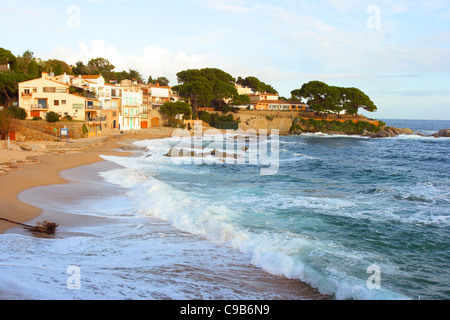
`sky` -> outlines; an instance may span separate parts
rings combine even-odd
[[[320,0],[312,1],[290,0],[178,0],[174,1],[100,0],[55,1],[51,0],[0,1],[2,35],[0,45],[17,56],[30,49],[40,59],[60,59],[72,65],[81,60],[86,64],[90,59],[101,57],[108,59],[118,71],[136,69],[147,79],[150,75],[154,78],[165,75],[170,81],[170,85],[177,85],[177,71],[210,67],[222,69],[235,77],[254,76],[275,88],[281,96],[289,98],[291,91],[312,80],[318,80],[334,86],[359,88],[369,96],[378,108],[377,113],[364,113],[370,117],[381,119],[425,119],[450,120],[450,0],[406,1],[368,0]]]

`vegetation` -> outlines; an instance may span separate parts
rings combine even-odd
[[[362,135],[365,131],[370,132],[377,132],[386,125],[380,121],[378,126],[374,124],[368,122],[362,121],[355,123],[351,120],[343,122],[337,121],[332,121],[296,118],[290,130],[292,132],[313,132],[334,133],[357,134]]]
[[[33,79],[33,77],[29,75],[21,74],[10,72],[0,72],[0,95],[2,98],[2,102],[8,101],[7,105],[9,105],[13,97],[17,97],[18,83],[26,81]]]
[[[49,122],[57,122],[61,119],[59,119],[59,115],[55,112],[51,111],[49,111],[46,116],[46,121]]]
[[[11,106],[6,109],[11,113],[11,114],[13,118],[20,120],[25,120],[27,116],[26,110],[20,107],[15,106]]]
[[[191,106],[186,102],[179,101],[175,102],[166,102],[161,107],[160,111],[168,117],[168,126],[173,127],[184,128],[185,126],[182,120],[175,117],[178,115],[182,115],[184,119],[189,119],[192,113]]]
[[[4,65],[9,64],[12,69],[14,69],[14,64],[16,64],[17,60],[15,56],[11,53],[11,51],[1,48],[0,49],[0,65]]]
[[[152,79],[152,76],[149,76],[148,80],[148,84],[159,84],[161,86],[169,86],[169,80],[165,77],[159,77],[155,79]]]
[[[244,79],[240,77],[239,76],[236,82],[241,85],[246,87],[250,87],[255,92],[278,94],[278,93],[272,86],[267,84],[252,76],[249,76]]]
[[[357,88],[346,88],[326,85],[326,83],[318,81],[310,81],[302,86],[300,89],[293,90],[291,93],[294,99],[305,99],[307,104],[315,111],[329,113],[338,113],[345,110],[347,114],[357,114],[358,110],[362,108],[368,111],[372,112],[377,110],[377,108],[367,95]]]
[[[192,112],[189,104],[185,102],[179,101],[175,102],[165,102],[163,106],[161,106],[161,113],[165,114],[168,118],[173,118],[177,115],[183,115],[184,118],[189,118]]]
[[[245,94],[241,94],[243,95],[235,95],[232,99],[230,103],[231,106],[233,106],[249,104],[251,101],[249,96]]]
[[[0,133],[6,133],[14,131],[17,125],[17,121],[15,119],[13,113],[8,109],[10,108],[5,108],[7,109],[0,110]]]
[[[235,79],[229,74],[219,69],[211,68],[205,68],[203,69],[191,69],[179,72],[177,74],[179,85],[173,87],[174,90],[178,92],[181,97],[190,101],[194,114],[198,114],[197,108],[200,106],[218,105],[219,109],[223,104],[223,99],[232,98],[238,94],[234,84]]]
[[[199,119],[207,123],[224,122],[239,122],[238,120],[234,118],[233,114],[225,115],[220,115],[217,113],[210,113],[206,111],[199,111]]]
[[[83,123],[82,130],[83,135],[85,135],[85,137],[88,133],[89,132],[87,127],[85,123]]]

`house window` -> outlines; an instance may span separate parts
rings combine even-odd
[[[43,87],[43,92],[46,93],[54,93],[56,92],[56,88],[54,87]]]
[[[66,88],[56,88],[56,93],[66,93]]]
[[[61,100],[61,104],[64,105],[66,105],[66,100]]]
[[[59,100],[54,100],[54,106],[59,106]]]
[[[124,115],[128,115],[128,108],[124,108]]]
[[[37,93],[37,88],[33,88],[33,93]]]
[[[113,111],[113,117],[116,117],[117,116],[117,112],[115,111]]]

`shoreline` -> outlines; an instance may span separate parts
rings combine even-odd
[[[22,164],[19,168],[0,177],[0,201],[16,208],[21,213],[12,216],[12,220],[23,222],[32,221],[42,221],[36,219],[46,219],[56,222],[59,212],[50,208],[45,206],[45,201],[59,201],[58,185],[64,185],[64,189],[72,187],[67,185],[73,183],[69,174],[60,174],[65,171],[78,170],[81,175],[89,175],[91,170],[97,170],[106,160],[102,159],[99,155],[132,156],[132,151],[140,149],[131,145],[133,141],[164,138],[171,135],[138,134],[114,137],[99,146],[86,148],[80,151],[57,155],[47,155],[37,156],[39,162],[28,165]],[[271,274],[251,264],[244,268],[258,279],[257,283],[263,287],[255,292],[264,291],[267,284],[279,288],[280,292],[287,295],[290,293],[303,300],[328,300],[332,298],[319,292],[308,284],[298,280],[289,279],[284,277]],[[73,216],[62,211],[64,226],[97,225],[102,223],[103,218],[94,218],[76,214]],[[0,221],[0,235],[11,229],[13,233],[23,234],[28,232],[16,225]],[[182,233],[178,233],[183,238],[190,239],[196,243],[198,236]],[[39,197],[39,193],[44,192],[50,191],[50,196]],[[5,186],[14,181],[13,187],[6,192]],[[96,165],[85,172],[82,167]],[[63,229],[60,234],[63,238],[67,235]],[[145,224],[152,225],[152,220],[148,219]],[[157,222],[154,228],[164,223]],[[244,270],[241,276],[248,277]],[[72,173],[72,178],[80,176]],[[56,192],[51,192],[53,187]],[[19,195],[24,192],[23,197]]]
[[[117,150],[128,141],[135,141],[149,139],[155,139],[169,137],[171,133],[163,133],[147,132],[143,132],[126,134],[122,135],[112,135],[106,138],[104,142],[91,146],[84,147],[79,150],[61,149],[61,151],[50,153],[20,151],[24,154],[21,158],[30,158],[24,155],[30,155],[32,160],[22,160],[14,164],[13,169],[0,176],[0,202],[2,205],[0,216],[17,222],[24,223],[39,217],[43,211],[39,208],[25,203],[19,200],[18,196],[21,192],[35,187],[51,185],[65,184],[68,182],[59,175],[61,171],[82,166],[104,161],[99,155],[104,155],[127,156],[132,154],[125,148]],[[4,233],[8,230],[17,226],[17,225],[0,220],[0,234]],[[10,155],[17,156],[17,152]],[[131,152],[133,148],[129,148]]]

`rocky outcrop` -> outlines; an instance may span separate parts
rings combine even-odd
[[[370,132],[364,131],[362,135],[363,136],[368,136],[374,138],[380,138],[395,137],[399,135],[411,135],[415,133],[415,131],[411,129],[407,128],[406,128],[385,127],[376,132]]]
[[[432,135],[433,136],[437,138],[440,137],[450,137],[450,129],[443,129],[439,131]]]

